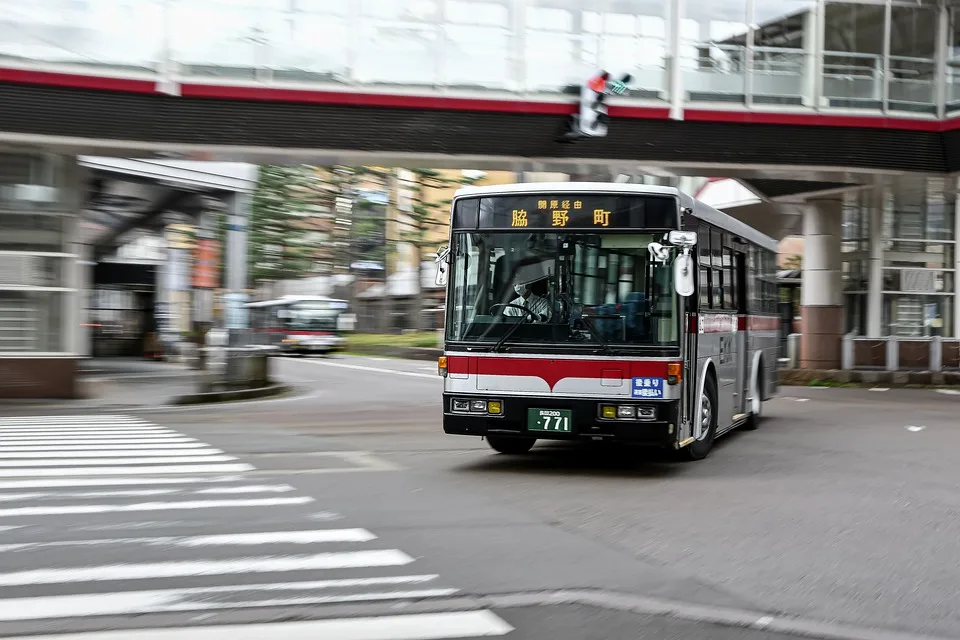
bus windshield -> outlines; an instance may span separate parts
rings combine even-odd
[[[447,331],[447,341],[489,343],[506,349],[508,345],[525,344],[602,348],[610,351],[635,347],[675,347],[679,345],[679,311],[671,264],[651,260],[647,247],[650,242],[662,240],[663,232],[590,233],[582,232],[455,231],[452,237]]]

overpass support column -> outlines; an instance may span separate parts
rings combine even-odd
[[[841,256],[842,202],[838,200],[815,200],[808,202],[803,216],[804,248],[801,312],[803,327],[800,346],[800,367],[806,369],[839,369],[841,360],[841,344],[844,325],[844,313],[841,280]]]

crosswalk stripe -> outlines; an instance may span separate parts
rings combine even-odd
[[[115,545],[134,545],[194,548],[220,546],[254,546],[273,544],[360,543],[374,540],[378,537],[364,529],[325,529],[323,530],[302,530],[229,534],[221,534],[175,537],[171,536],[157,537],[68,540],[6,544],[0,544],[0,552],[33,550],[46,548],[75,547],[91,547]]]
[[[55,444],[61,446],[104,444],[154,444],[177,443],[197,443],[197,440],[183,436],[165,435],[151,436],[72,436],[68,438],[61,438],[57,436],[45,436],[39,437],[29,436],[13,438],[5,438],[0,435],[0,445],[23,446],[30,445],[51,446]]]
[[[112,581],[237,574],[400,566],[414,562],[413,558],[397,549],[336,552],[278,557],[250,557],[225,560],[193,560],[169,562],[120,564],[71,568],[35,569],[0,574],[0,586],[24,586],[86,582]]]
[[[133,458],[117,458],[83,459],[75,458],[51,460],[38,459],[3,461],[1,466],[6,469],[17,467],[51,467],[63,465],[81,466],[92,465],[132,465],[165,464],[184,462],[181,457],[161,456]],[[226,462],[236,460],[234,456],[224,455],[212,455],[204,457],[203,462]]]
[[[292,486],[284,484],[278,485],[244,485],[232,487],[220,487],[190,490],[181,488],[126,490],[72,492],[68,491],[21,493],[0,493],[0,503],[26,500],[49,499],[74,499],[97,498],[126,497],[146,497],[160,495],[173,495],[196,494],[201,495],[224,494],[284,493],[296,490]]]
[[[209,448],[207,444],[201,442],[191,441],[169,443],[165,442],[161,443],[148,442],[144,443],[125,443],[121,441],[113,443],[78,444],[69,446],[70,451],[100,451],[104,450],[115,451],[123,451],[177,449],[198,449]],[[48,444],[38,445],[8,445],[0,444],[0,455],[9,452],[28,452],[63,451],[65,447],[61,445],[52,445]]]
[[[69,458],[106,458],[119,456],[135,458],[139,457],[174,456],[178,457],[191,456],[207,456],[225,454],[222,450],[213,448],[203,449],[190,449],[168,448],[160,450],[123,450],[103,449],[95,451],[74,451],[71,447],[70,451],[11,452],[0,449],[0,465],[6,465],[6,460],[19,459],[46,459]],[[226,459],[236,459],[231,457]]]
[[[512,627],[489,610],[380,616],[364,618],[338,618],[306,622],[255,624],[233,627],[219,626],[149,630],[136,630],[135,637],[139,640],[258,640],[269,637],[281,637],[287,640],[315,640],[319,638],[335,638],[339,640],[436,640],[501,636],[514,631]],[[455,589],[426,589],[380,593],[305,597],[290,599],[231,602],[168,602],[163,592],[141,592],[29,598],[31,603],[17,603],[16,599],[0,602],[0,620],[14,621],[106,615],[208,610],[278,606],[285,604],[322,604],[451,596],[459,592]],[[126,640],[132,635],[131,631],[110,631],[90,634],[70,634],[51,636],[32,636],[30,640]]]
[[[100,478],[50,479],[0,481],[0,490],[83,487],[108,486],[166,485],[179,484],[200,484],[236,482],[242,480],[242,476],[225,476],[188,477],[176,478],[142,478],[130,477],[114,478],[110,477]]]
[[[286,498],[220,500],[183,501],[175,502],[156,502],[120,505],[116,504],[66,505],[36,507],[25,507],[0,509],[0,517],[13,517],[59,515],[72,515],[148,511],[251,507],[279,506],[311,503],[314,499],[306,496]]]
[[[58,468],[34,468],[12,469],[0,468],[0,477],[25,477],[96,476],[138,474],[142,475],[202,473],[231,473],[251,471],[256,468],[246,463],[236,463],[234,464],[214,464],[192,465],[184,464],[172,466],[114,467]]]
[[[50,429],[31,427],[19,427],[15,428],[3,428],[1,432],[6,436],[27,435],[44,435],[57,434],[61,436],[82,435],[90,435],[97,434],[101,435],[120,434],[174,434],[178,432],[159,427],[132,427],[82,428],[66,430],[58,429]]]

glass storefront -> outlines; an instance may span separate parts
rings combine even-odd
[[[0,355],[49,354],[69,352],[72,346],[68,342],[75,333],[69,330],[70,313],[76,290],[70,286],[71,276],[76,267],[76,256],[69,252],[68,239],[75,218],[67,211],[71,205],[62,186],[65,179],[62,158],[40,154],[0,154],[0,228],[3,232],[0,236]]]
[[[842,249],[844,293],[847,310],[847,331],[866,336],[870,258],[870,207],[877,203],[881,208],[879,236],[882,280],[881,325],[883,334],[908,337],[955,336],[956,256],[956,178],[903,176],[889,180],[878,195],[869,189],[847,195],[845,199]]]

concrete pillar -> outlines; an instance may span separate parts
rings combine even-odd
[[[249,328],[245,305],[247,300],[248,240],[247,236],[252,204],[252,196],[248,193],[236,193],[228,198],[228,219],[226,239],[226,265],[225,282],[227,290],[226,328],[239,330]]]
[[[800,349],[800,367],[807,369],[838,369],[841,364],[841,341],[844,325],[844,315],[841,280],[842,201],[838,200],[815,200],[807,203],[803,215],[804,249],[801,312],[803,327]]]
[[[884,188],[877,187],[868,195],[868,212],[861,212],[861,216],[865,213],[869,216],[868,225],[868,282],[867,305],[867,337],[881,337],[883,332],[882,321],[883,260],[883,244],[882,229]]]

